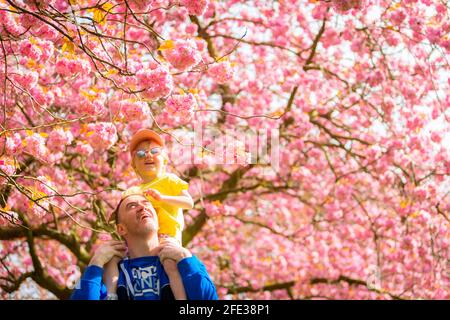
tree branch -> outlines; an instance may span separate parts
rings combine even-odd
[[[249,292],[253,292],[272,291],[291,288],[291,287],[295,285],[295,281],[288,281],[290,282],[277,283],[263,286],[262,288],[256,289],[250,286],[237,287],[233,287],[217,285],[220,287],[227,288],[228,290],[228,294],[236,294]]]
[[[212,198],[215,200],[222,201],[227,197],[228,193],[227,191],[235,189],[237,185],[245,173],[249,171],[255,165],[251,164],[250,165],[236,169],[222,185],[216,197]],[[189,245],[189,243],[201,229],[206,222],[207,218],[206,212],[203,208],[199,215],[195,218],[194,222],[185,229],[182,236],[183,242],[183,246]]]
[[[78,239],[73,235],[61,233],[56,230],[48,228],[46,225],[42,225],[37,228],[27,230],[28,227],[24,226],[20,227],[8,227],[0,226],[0,240],[14,240],[23,238],[27,237],[29,231],[32,231],[33,236],[43,238],[47,237],[53,240],[55,240],[66,246],[83,264],[88,264],[90,259],[88,252],[80,246]]]

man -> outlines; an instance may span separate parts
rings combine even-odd
[[[214,300],[218,299],[215,287],[203,264],[187,250],[175,242],[167,242],[160,247],[158,237],[158,221],[156,212],[151,203],[141,194],[131,194],[124,197],[119,203],[113,214],[117,224],[117,232],[125,239],[125,243],[118,241],[110,241],[100,246],[95,252],[79,283],[73,293],[71,299],[97,300],[106,298],[106,288],[102,280],[104,267],[114,256],[124,258],[128,248],[128,259],[123,259],[119,264],[120,273],[118,281],[117,298],[121,300],[157,300],[174,299],[170,288],[169,281],[161,263],[166,259],[171,259],[176,262],[189,300]]]

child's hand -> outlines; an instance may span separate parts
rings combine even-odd
[[[102,268],[115,256],[119,258],[124,258],[126,254],[127,248],[123,241],[109,241],[100,245],[95,251],[93,256],[90,261],[89,265],[96,265]]]
[[[144,195],[147,196],[149,196],[158,201],[164,200],[163,199],[163,197],[160,192],[154,189],[149,189],[145,191],[144,190]]]
[[[169,244],[178,245],[179,247],[180,243],[178,241],[178,240],[171,236],[161,235],[159,235],[159,241],[160,245],[164,245]]]
[[[166,242],[160,246],[162,247],[162,248],[158,255],[159,255],[160,260],[163,264],[165,259],[171,259],[175,261],[177,263],[183,259],[187,257],[191,257],[192,255],[189,250],[188,250],[184,248],[179,244],[175,244],[171,242]]]

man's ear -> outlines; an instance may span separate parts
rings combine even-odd
[[[118,225],[117,223],[117,233],[122,237],[127,234],[127,232],[126,228],[123,224],[119,223]]]

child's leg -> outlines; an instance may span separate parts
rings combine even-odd
[[[163,266],[165,271],[168,276],[171,288],[173,293],[176,300],[187,300],[187,299],[184,287],[181,276],[178,270],[177,265],[175,261],[171,259],[165,259],[163,262]]]
[[[120,260],[118,257],[113,257],[105,266],[105,271],[103,277],[103,282],[104,282],[107,289],[107,293],[109,296],[113,295],[112,296],[116,295],[117,291],[118,276],[119,276],[118,264]]]
[[[162,263],[165,271],[169,279],[171,289],[176,300],[187,300],[187,298],[181,276],[178,269],[176,261],[169,259],[165,259]],[[164,244],[164,242],[172,242],[181,245],[181,239],[178,239],[169,235],[158,233],[160,244]]]

